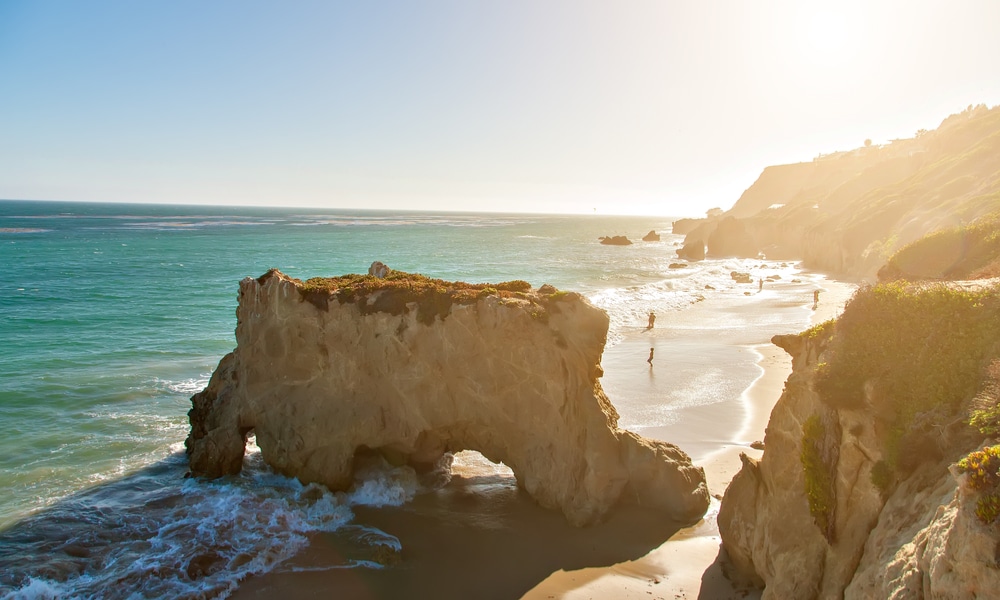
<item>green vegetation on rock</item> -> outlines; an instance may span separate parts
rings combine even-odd
[[[974,397],[983,397],[983,390],[989,388],[991,363],[1000,353],[1000,298],[997,287],[965,288],[940,284],[916,286],[893,281],[859,289],[836,324],[825,362],[817,366],[815,388],[823,402],[834,408],[869,408],[876,417],[876,427],[890,472],[879,475],[883,483],[892,480],[891,472],[900,469],[907,471],[934,454],[933,446],[939,439],[935,428],[963,417]],[[980,420],[997,426],[995,394],[994,401],[983,405]]]
[[[975,279],[1000,275],[1000,214],[995,213],[978,219],[969,224],[936,231],[908,245],[897,252],[878,273],[879,279],[885,281],[904,279],[912,281],[942,279],[946,280]]]
[[[985,435],[994,436],[1000,435],[1000,360],[993,360],[987,368],[985,379],[980,392],[973,401],[972,407],[970,411],[970,424]]]
[[[835,505],[834,484],[831,465],[827,464],[823,450],[826,445],[827,431],[819,416],[813,415],[804,422],[800,459],[803,467],[806,495],[808,500],[810,512],[817,526],[832,543],[832,512]]]
[[[424,324],[431,324],[436,317],[445,318],[453,305],[465,305],[472,304],[485,297],[495,296],[503,300],[522,300],[530,302],[533,306],[530,314],[536,318],[546,319],[548,307],[539,305],[538,301],[549,297],[533,297],[526,294],[532,289],[528,281],[516,280],[499,283],[479,283],[451,282],[422,275],[393,270],[381,278],[370,275],[351,274],[337,277],[322,277],[310,278],[304,282],[291,278],[303,299],[311,303],[321,310],[326,310],[331,299],[341,303],[355,303],[363,314],[382,312],[401,314],[406,311],[408,304],[417,303],[417,319]],[[273,268],[257,279],[262,283],[278,271]]]
[[[968,488],[978,493],[976,516],[985,524],[991,524],[1000,514],[1000,445],[994,445],[970,453],[956,464],[959,471],[968,475],[966,484]]]
[[[804,337],[811,340],[828,338],[832,333],[836,324],[836,319],[830,319],[815,325],[801,334]]]

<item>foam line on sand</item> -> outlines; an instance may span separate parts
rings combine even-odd
[[[758,459],[763,452],[749,447],[751,442],[763,439],[771,411],[779,398],[791,369],[791,358],[767,339],[743,347],[754,354],[758,373],[738,396],[744,412],[728,440],[699,429],[688,421],[662,432],[665,440],[674,429],[681,439],[701,435],[717,440],[708,452],[692,453],[695,463],[704,468],[713,500],[706,517],[695,526],[679,530],[667,541],[641,558],[609,566],[570,571],[562,570],[554,573],[522,597],[526,600],[560,598],[565,600],[650,598],[675,599],[751,599],[760,597],[758,590],[736,589],[723,575],[720,557],[721,546],[716,519],[722,494],[741,466],[740,452]],[[816,324],[838,316],[856,287],[852,284],[822,280],[823,295],[815,308],[810,301],[803,305],[810,311],[809,323]],[[769,311],[783,300],[775,296],[771,302],[765,300],[752,310]],[[693,314],[694,318],[704,318],[718,308],[709,304],[701,315]],[[723,402],[713,408],[716,412],[728,410]],[[717,418],[714,423],[727,424],[726,418]],[[626,346],[617,351],[630,351]]]

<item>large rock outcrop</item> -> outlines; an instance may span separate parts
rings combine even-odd
[[[215,477],[240,471],[246,438],[253,431],[264,460],[279,472],[340,490],[351,485],[354,459],[359,450],[376,451],[393,460],[418,466],[433,464],[446,453],[470,449],[511,467],[521,487],[543,506],[561,510],[572,524],[581,525],[597,521],[620,500],[658,508],[680,522],[696,522],[708,508],[708,494],[702,470],[692,465],[688,456],[671,444],[643,439],[617,427],[618,415],[598,383],[609,317],[577,294],[557,291],[549,285],[534,291],[526,282],[469,286],[391,271],[382,280],[368,275],[298,281],[273,269],[258,279],[246,278],[240,284],[235,350],[222,359],[207,388],[192,398],[191,432],[186,442],[193,475]]]
[[[760,461],[743,456],[743,467],[725,492],[717,522],[729,560],[728,573],[732,579],[764,587],[763,598],[858,598],[862,599],[975,598],[991,597],[1000,587],[1000,525],[984,523],[975,513],[982,494],[971,491],[955,462],[982,445],[985,436],[970,426],[963,412],[968,405],[966,391],[956,395],[957,405],[947,398],[947,388],[927,394],[939,404],[926,405],[920,397],[894,397],[900,381],[891,374],[917,362],[914,373],[926,369],[925,364],[939,365],[942,378],[960,372],[955,384],[978,376],[979,365],[991,360],[1000,312],[993,287],[969,298],[965,287],[948,297],[939,287],[893,294],[899,288],[881,287],[855,297],[837,324],[825,324],[800,335],[776,336],[771,340],[791,354],[794,368],[771,415]],[[844,381],[827,379],[832,368],[860,352],[867,365],[858,382],[859,397],[852,397]],[[936,351],[923,356],[913,353],[886,353],[885,347],[914,347],[917,338],[926,338]],[[963,332],[967,329],[984,333],[980,340]],[[845,394],[834,402],[829,389]],[[930,388],[921,381],[915,389]],[[854,335],[851,345],[842,339]],[[955,315],[950,321],[939,315]]]
[[[936,130],[922,132],[912,139],[897,139],[886,145],[873,145],[816,157],[812,162],[767,167],[723,217],[675,223],[674,232],[686,234],[685,243],[708,243],[708,255],[754,258],[760,253],[773,260],[802,260],[806,267],[854,278],[872,278],[895,252],[927,235],[1000,211],[1000,122],[1000,108],[981,105],[947,117]],[[738,219],[739,226],[734,222],[725,230],[724,219]]]
[[[793,355],[793,372],[786,383],[784,392],[772,412],[764,442],[765,451],[759,463],[744,456],[744,466],[727,489],[720,510],[718,523],[724,546],[735,568],[730,577],[765,586],[766,597],[807,599],[836,597],[851,580],[869,531],[877,520],[882,502],[868,475],[874,462],[880,458],[870,421],[859,411],[846,411],[840,415],[822,405],[810,387],[808,372],[823,349],[822,344],[812,339],[796,336],[776,336],[772,341]],[[820,528],[811,514],[805,491],[805,476],[801,461],[803,432],[806,421],[817,413],[831,430],[847,438],[836,445],[838,466],[836,478],[839,493],[828,526]],[[836,541],[830,544],[827,534]]]

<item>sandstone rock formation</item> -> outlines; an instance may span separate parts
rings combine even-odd
[[[750,273],[744,272],[734,271],[730,271],[731,279],[737,283],[747,283],[745,284],[753,283],[753,278]]]
[[[650,242],[653,241],[660,241],[661,239],[660,235],[655,232],[655,230],[650,230],[646,235],[641,238],[643,242],[644,241]]]
[[[855,405],[832,406],[817,394],[817,376],[831,359],[830,326],[799,335],[775,336],[772,341],[792,355],[793,369],[767,426],[763,456],[758,462],[743,455],[743,467],[725,492],[717,522],[729,560],[727,572],[731,579],[764,587],[763,598],[857,598],[862,599],[983,598],[1000,591],[1000,533],[996,524],[986,526],[976,518],[976,502],[951,464],[978,445],[976,432],[961,419],[949,415],[933,427],[933,442],[910,444],[919,457],[902,456],[899,463],[909,460],[911,467],[898,473],[899,481],[880,490],[873,474],[886,459],[884,420],[885,402],[879,397],[887,392],[877,379],[864,383],[865,399]]]
[[[608,245],[632,245],[632,242],[625,236],[603,236],[599,238],[601,244]]]
[[[369,266],[368,274],[378,278],[384,278],[392,271],[389,267],[380,261],[375,261]]]
[[[770,260],[801,259],[807,268],[855,278],[872,278],[896,251],[929,234],[1000,211],[1000,126],[1000,108],[981,105],[947,117],[938,128],[909,139],[898,139],[881,146],[868,146],[821,156],[809,162],[767,167],[724,216],[674,222],[674,233],[685,234],[685,245],[696,242],[708,243],[708,255],[754,258],[761,252]]]
[[[704,241],[698,240],[686,241],[682,247],[676,251],[679,258],[685,259],[691,261],[697,261],[704,260],[706,255]]]
[[[215,477],[240,471],[246,437],[253,431],[265,461],[279,472],[340,490],[350,486],[355,453],[364,450],[417,466],[435,463],[446,453],[470,448],[513,469],[519,485],[543,506],[561,510],[572,524],[581,525],[597,521],[620,500],[662,509],[670,517],[686,524],[700,519],[709,505],[703,471],[674,445],[641,438],[617,427],[618,415],[598,383],[609,317],[577,294],[556,291],[550,286],[534,292],[526,282],[499,284],[454,284],[393,271],[385,279],[363,276],[297,281],[273,269],[258,279],[246,278],[240,284],[235,350],[221,360],[206,389],[192,397],[191,432],[186,443],[193,475]]]
[[[721,219],[707,239],[707,255],[718,257],[731,256],[756,257],[759,251],[759,245],[752,234],[748,231],[743,221],[731,216],[727,216]]]
[[[676,235],[686,235],[691,231],[699,226],[703,223],[704,219],[688,218],[684,218],[672,222],[672,233]]]

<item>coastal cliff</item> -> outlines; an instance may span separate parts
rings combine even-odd
[[[1000,284],[995,280],[945,285],[882,284],[860,289],[836,322],[830,321],[798,335],[775,336],[772,341],[792,355],[793,370],[770,417],[760,461],[742,455],[743,466],[727,489],[717,518],[732,580],[764,587],[763,598],[982,598],[1000,590],[1000,446],[996,437],[1000,432]]]
[[[391,462],[425,469],[446,464],[448,453],[469,449],[510,467],[522,488],[544,507],[561,510],[572,524],[585,525],[601,519],[619,500],[656,508],[682,524],[697,521],[708,508],[708,495],[704,475],[676,445],[644,439],[617,426],[618,415],[598,383],[609,318],[579,295],[546,286],[536,290],[524,281],[475,285],[446,282],[382,268],[379,274],[296,280],[275,270],[240,282],[235,351],[222,358],[206,389],[192,397],[191,431],[186,443],[192,474],[212,478],[240,471],[247,437],[253,432],[264,460],[281,473],[341,491],[351,486],[356,455],[376,452]]]
[[[679,222],[675,232],[685,232],[685,249],[705,247],[708,256],[766,257],[777,260],[801,260],[807,268],[834,273],[842,277],[871,279],[897,250],[931,233],[970,222],[1000,210],[1000,107],[979,105],[945,119],[935,131],[920,131],[914,138],[893,140],[885,145],[866,145],[853,150],[822,155],[810,162],[767,167],[729,211],[698,221]]]

